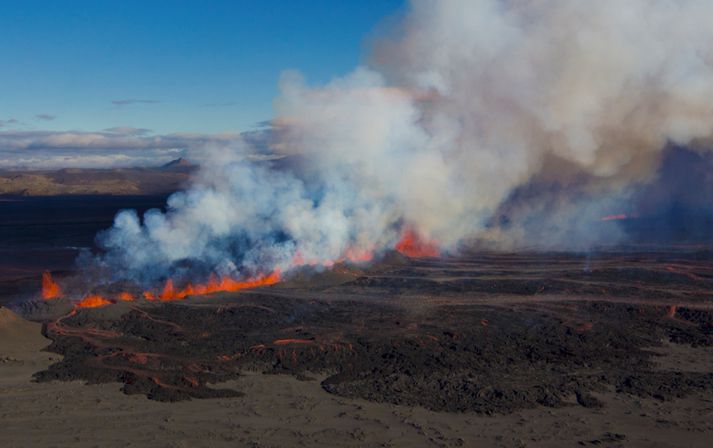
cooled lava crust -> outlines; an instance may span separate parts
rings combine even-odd
[[[191,298],[178,303],[134,303],[117,317],[97,309],[79,310],[76,314],[44,324],[44,334],[54,342],[47,350],[64,355],[64,360],[35,375],[38,381],[82,379],[90,383],[122,382],[125,394],[143,394],[160,401],[236,396],[247,393],[213,386],[239,376],[241,371],[257,369],[270,374],[289,374],[305,379],[317,373],[328,374],[321,386],[332,394],[390,403],[423,406],[432,410],[501,413],[540,405],[561,406],[576,403],[589,408],[602,405],[591,393],[606,390],[665,400],[713,386],[713,373],[656,369],[653,351],[646,350],[666,342],[696,346],[713,346],[713,269],[710,252],[606,253],[588,257],[560,254],[486,254],[457,259],[408,260],[381,265],[339,284],[315,281],[238,293]]]

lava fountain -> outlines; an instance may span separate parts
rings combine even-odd
[[[50,272],[49,271],[45,271],[42,276],[42,290],[41,294],[43,299],[48,300],[54,299],[62,297],[62,292],[60,286],[54,281]]]
[[[110,300],[98,295],[89,295],[76,304],[76,308],[96,308],[112,304],[115,303]]]
[[[396,245],[395,249],[402,254],[412,258],[437,257],[441,254],[437,244],[433,241],[424,240],[417,232],[412,229],[407,229],[403,234],[401,238]]]

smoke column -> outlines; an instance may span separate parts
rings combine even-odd
[[[169,198],[167,213],[152,211],[141,219],[129,210],[118,214],[114,226],[100,237],[107,252],[99,261],[119,276],[148,282],[189,269],[235,275],[305,264],[328,264],[350,253],[375,252],[394,247],[406,228],[448,251],[476,238],[504,247],[547,245],[567,247],[613,241],[619,236],[592,231],[601,216],[620,211],[610,209],[626,200],[632,186],[652,179],[666,144],[684,145],[710,137],[713,126],[713,4],[707,0],[543,0],[413,0],[402,18],[375,44],[369,63],[324,86],[311,86],[296,73],[283,74],[269,147],[282,161],[253,161],[249,144],[209,151],[191,188]],[[498,226],[496,217],[505,210],[511,218],[509,227]]]

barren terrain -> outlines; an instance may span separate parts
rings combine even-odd
[[[340,446],[708,446],[713,432],[713,266],[708,246],[627,247],[581,253],[546,252],[473,252],[451,257],[412,259],[394,253],[372,264],[295,272],[277,285],[234,293],[220,293],[171,302],[137,300],[91,309],[74,309],[74,295],[46,302],[38,298],[40,273],[49,268],[60,281],[76,275],[73,259],[81,247],[93,248],[95,232],[109,225],[115,211],[126,206],[161,207],[163,197],[76,197],[24,198],[3,202],[3,237],[4,257],[1,298],[14,309],[0,308],[0,388],[1,442],[7,446]],[[97,292],[112,294],[112,284]]]
[[[25,303],[19,311],[42,324],[52,361],[29,363],[5,390],[13,403],[25,403],[6,427],[15,443],[57,440],[55,433],[31,439],[24,430],[34,412],[44,412],[58,427],[71,428],[87,417],[108,439],[133,426],[120,440],[139,445],[159,440],[167,446],[233,444],[250,446],[707,446],[713,431],[713,316],[709,290],[713,278],[705,249],[668,249],[664,251],[623,251],[581,254],[471,254],[456,258],[412,260],[395,255],[372,267],[339,267],[323,273],[305,272],[279,285],[237,293],[221,293],[168,303],[138,301],[73,312],[67,300]],[[98,430],[57,430],[69,440],[94,442]],[[40,409],[48,393],[57,409]],[[81,404],[70,404],[68,397],[82,395]]]

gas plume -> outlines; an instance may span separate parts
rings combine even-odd
[[[100,240],[106,251],[97,261],[116,276],[149,283],[170,278],[258,278],[302,264],[326,265],[358,253],[363,260],[398,245],[404,237],[425,246],[429,255],[454,251],[464,242],[480,240],[502,247],[540,246],[569,248],[617,241],[617,221],[601,219],[631,212],[624,207],[636,186],[649,182],[658,169],[663,149],[671,144],[684,145],[710,137],[713,125],[713,3],[707,0],[544,0],[414,0],[398,21],[375,44],[368,63],[323,86],[311,86],[296,72],[283,75],[268,144],[276,159],[255,161],[249,143],[208,151],[192,187],[169,198],[166,211],[149,211],[142,219],[131,211],[123,211]]]

